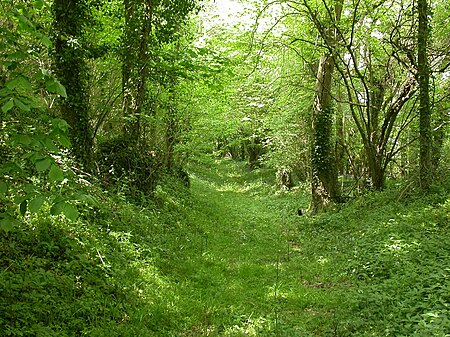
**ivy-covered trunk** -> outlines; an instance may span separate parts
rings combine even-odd
[[[126,120],[124,128],[124,132],[130,141],[137,142],[141,134],[141,114],[144,113],[144,107],[148,98],[147,91],[147,85],[149,73],[149,41],[152,28],[153,12],[153,0],[140,1],[132,0],[124,0],[125,19],[124,36],[122,55],[123,64],[122,67],[122,78],[123,96],[122,107],[124,116]]]
[[[311,157],[312,173],[311,190],[312,196],[310,209],[312,213],[316,213],[325,208],[338,194],[337,173],[332,141],[333,125],[333,110],[331,106],[331,88],[333,68],[333,61],[331,55],[326,55],[321,58],[316,83],[316,94],[313,109],[312,124],[313,135]]]
[[[54,64],[55,72],[59,80],[66,88],[67,98],[62,98],[60,104],[61,115],[67,122],[70,126],[70,137],[72,144],[72,150],[75,157],[84,168],[89,170],[91,163],[92,144],[93,143],[89,112],[89,98],[87,66],[85,60],[85,53],[82,41],[83,29],[86,22],[86,16],[87,6],[85,2],[81,0],[54,0],[52,7],[53,12],[54,48]]]
[[[339,189],[337,181],[338,172],[335,156],[335,148],[333,145],[333,110],[331,102],[332,78],[334,67],[334,60],[330,49],[320,58],[315,87],[315,94],[312,117],[312,138],[311,161],[312,174],[311,187],[311,199],[310,212],[316,213],[326,208],[333,199],[337,199],[339,195]],[[342,10],[342,1],[338,1],[335,5],[334,11],[329,11],[335,15],[330,24],[330,28],[323,30],[323,38],[329,46],[333,46],[336,42],[337,37],[333,26],[340,18]]]
[[[331,201],[338,196],[337,169],[332,143],[332,127],[333,111],[330,105],[323,110],[318,110],[314,109],[312,125],[313,132],[313,136],[311,156],[312,178],[311,185],[311,192],[312,196],[310,210],[314,214],[326,208]]]

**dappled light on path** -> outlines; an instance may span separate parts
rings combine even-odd
[[[299,201],[308,202],[303,195],[293,195],[291,199],[279,194],[273,186],[274,172],[267,170],[249,171],[243,166],[231,161],[217,161],[208,169],[193,167],[191,191],[194,200],[194,208],[188,221],[197,226],[203,235],[201,253],[187,262],[180,296],[187,297],[204,304],[198,309],[198,316],[205,316],[185,333],[190,336],[285,336],[305,336],[307,322],[312,319],[316,320],[329,319],[334,295],[320,295],[325,290],[328,294],[335,291],[331,288],[318,288],[307,286],[312,283],[311,274],[320,274],[320,270],[313,265],[305,266],[301,251],[292,247],[292,233],[297,233],[298,219],[294,210]],[[320,267],[321,261],[312,261]]]

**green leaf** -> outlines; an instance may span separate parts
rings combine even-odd
[[[8,59],[13,60],[22,60],[28,58],[28,54],[21,50],[19,50],[9,54],[7,57]]]
[[[31,110],[29,106],[17,98],[14,98],[14,103],[17,107],[26,112],[29,112]]]
[[[28,18],[23,15],[18,15],[17,17],[22,24],[27,27],[32,28],[34,29],[34,25],[33,24]]]
[[[58,152],[58,148],[55,144],[52,139],[48,138],[45,138],[44,142],[46,149],[52,152]]]
[[[62,213],[63,214],[70,220],[75,221],[79,217],[79,213],[76,207],[73,205],[65,201],[61,201],[63,202],[58,202],[53,205],[50,210],[51,215],[58,215]]]
[[[51,77],[46,80],[46,86],[47,90],[53,93],[55,93],[65,98],[67,98],[67,95],[65,87],[56,79],[52,77]]]
[[[201,55],[206,55],[210,53],[210,50],[209,49],[204,47],[200,47],[199,49],[198,47],[198,53]]]
[[[35,165],[37,171],[39,172],[43,172],[47,170],[51,166],[52,162],[53,161],[49,158],[47,157],[43,159],[36,162]]]
[[[41,197],[43,196],[39,196],[30,201],[30,202],[28,206],[30,212],[34,213],[38,211],[42,206],[45,201],[45,198]]]
[[[36,189],[35,185],[31,184],[27,184],[23,186],[23,190],[28,194],[34,193],[34,192]],[[27,199],[29,199],[28,197]]]
[[[58,201],[53,204],[50,210],[50,214],[55,216],[60,214],[62,212],[64,201]]]
[[[61,133],[59,135],[59,143],[63,146],[67,148],[71,147],[71,143],[69,139],[65,134]]]
[[[35,80],[39,81],[40,80],[44,79],[45,77],[43,73],[42,69],[40,69],[37,71],[36,72],[34,76]]]
[[[18,204],[19,205],[28,198],[25,197],[27,196],[20,195],[16,195],[14,199],[14,203]]]
[[[6,194],[8,190],[8,184],[7,186],[6,182],[2,181],[0,183],[0,195],[6,195]]]
[[[75,195],[75,199],[80,201],[84,202],[93,206],[99,206],[99,203],[94,196],[87,194],[79,193]]]
[[[43,148],[44,148],[43,143],[39,140],[36,138],[37,139],[32,139],[31,144],[31,145],[36,152],[39,148],[39,150]]]
[[[52,47],[52,42],[48,36],[44,35],[42,35],[40,39],[40,41],[44,46],[48,48]]]
[[[11,80],[6,83],[6,87],[11,90],[15,90],[13,89],[20,90],[24,90],[28,92],[32,91],[32,86],[28,78],[23,75],[18,75],[18,76]]]
[[[12,98],[2,106],[2,111],[3,113],[7,113],[8,111],[14,107],[14,102]]]
[[[35,77],[36,80],[41,80],[45,78],[46,79],[52,76],[49,70],[42,68],[41,68],[36,72]]]
[[[20,78],[22,76],[18,76],[13,79],[6,82],[5,87],[9,89],[9,90],[13,90],[17,87],[19,86]]]
[[[53,201],[54,204],[62,202],[66,200],[62,195],[56,195]]]
[[[62,209],[62,213],[70,220],[75,221],[78,219],[79,215],[79,213],[76,207],[76,206],[73,205],[66,202],[65,202]]]
[[[49,37],[41,32],[36,31],[32,33],[34,34],[33,35],[37,36],[36,37],[45,47],[50,48],[52,45],[52,43]]]
[[[42,7],[44,6],[44,1],[42,0],[35,0],[33,4],[35,8],[39,10],[43,8]]]
[[[7,174],[22,174],[24,171],[17,163],[13,162],[5,162],[1,167],[1,172]]]
[[[50,181],[53,182],[61,182],[63,179],[64,181],[64,174],[62,170],[57,166],[54,164],[52,164],[48,175]]]
[[[0,227],[3,231],[8,232],[12,230],[18,222],[8,216],[0,220]]]
[[[31,139],[29,136],[21,134],[20,134],[13,137],[12,142],[14,144],[19,144],[27,146],[30,145],[32,140]]]
[[[69,126],[67,122],[63,119],[54,118],[51,122],[54,129],[63,130],[61,131],[67,132],[69,128]]]
[[[21,202],[19,207],[20,213],[23,217],[26,214],[28,202],[29,201],[25,200]]]

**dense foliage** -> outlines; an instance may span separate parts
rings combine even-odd
[[[126,0],[0,0],[0,334],[7,336],[447,336],[450,331],[448,285],[450,159],[449,114],[449,4],[440,0],[329,1],[325,0],[274,1]]]

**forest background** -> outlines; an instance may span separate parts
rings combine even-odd
[[[101,216],[104,194],[123,195],[126,201],[157,212],[162,207],[160,198],[178,182],[188,188],[192,178],[191,168],[198,164],[215,166],[203,158],[224,158],[246,163],[246,169],[252,172],[271,171],[274,187],[294,196],[300,191],[309,195],[308,206],[301,202],[292,206],[292,213],[322,214],[339,210],[343,204],[366,198],[367,194],[395,190],[399,198],[438,196],[439,203],[448,197],[450,150],[449,132],[450,30],[449,20],[450,6],[446,1],[362,0],[241,1],[151,0],[76,0],[32,1],[2,0],[0,12],[0,149],[0,230],[8,255],[27,237],[43,222],[42,232],[52,233],[52,224],[59,221],[70,227],[76,227],[77,222]],[[4,283],[13,288],[14,282],[7,275],[12,257],[4,261]],[[8,324],[9,335],[14,335],[15,312],[0,322]],[[49,247],[54,238],[44,236],[37,241]]]

